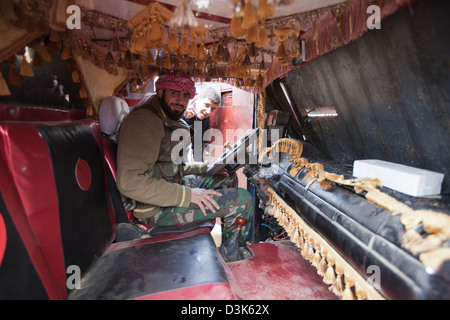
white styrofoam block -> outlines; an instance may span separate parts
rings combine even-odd
[[[381,160],[371,159],[365,160],[354,160],[353,175],[358,178],[369,178],[373,179],[378,178],[385,187],[416,197],[440,194],[441,190],[441,186],[444,178],[444,174],[427,170],[390,162]]]

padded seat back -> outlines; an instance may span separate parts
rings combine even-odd
[[[2,187],[2,194],[8,189],[14,189],[19,198],[32,231],[50,269],[62,298],[66,297],[67,292],[66,281],[68,266],[79,266],[82,276],[91,265],[106,249],[113,241],[115,223],[111,203],[107,189],[107,182],[104,158],[101,146],[101,134],[97,123],[87,119],[69,122],[26,123],[8,122],[0,123],[1,155],[6,166],[1,170],[8,170],[11,175],[12,184]],[[9,211],[12,216],[15,211]]]

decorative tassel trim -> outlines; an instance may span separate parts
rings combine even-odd
[[[260,152],[259,158],[260,162],[263,161],[263,157],[273,158],[273,152],[283,152],[292,156],[290,160],[293,164],[289,171],[292,177],[295,177],[302,168],[306,169],[306,173],[302,180],[310,179],[306,186],[307,190],[316,180],[322,188],[329,188],[333,183],[353,187],[356,193],[359,194],[364,190],[366,199],[370,202],[390,211],[392,215],[400,215],[400,220],[407,231],[404,235],[401,243],[403,248],[410,251],[414,255],[419,255],[419,259],[425,266],[434,270],[438,270],[443,263],[450,258],[450,248],[441,247],[450,237],[450,216],[440,212],[429,210],[415,210],[380,190],[381,182],[377,179],[360,178],[350,179],[344,179],[344,176],[333,173],[326,172],[322,164],[318,163],[311,163],[305,158],[300,157],[304,146],[299,141],[288,139],[280,139],[270,148],[266,148]],[[422,236],[414,232],[413,227],[421,225],[428,235]],[[449,253],[442,255],[430,253],[434,252],[444,252],[449,251]]]
[[[269,198],[267,205],[269,209],[268,214],[275,217],[280,225],[284,228],[289,235],[292,242],[299,247],[301,255],[307,260],[311,262],[312,266],[316,267],[319,275],[323,276],[323,282],[330,285],[329,290],[343,299],[384,299],[384,297],[355,270],[329,243],[316,232],[289,206],[284,201],[270,186],[267,190],[267,194]],[[298,145],[292,140],[288,139],[280,141],[278,147],[273,149],[284,150],[300,154]],[[298,237],[303,239],[303,244],[299,245]]]
[[[6,81],[3,77],[1,70],[1,63],[0,66],[0,96],[6,96],[11,95],[11,93],[9,89],[8,85]]]

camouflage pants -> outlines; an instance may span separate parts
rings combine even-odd
[[[206,208],[206,217],[197,205],[191,204],[188,208],[176,207],[162,207],[156,215],[146,220],[146,223],[150,226],[168,226],[188,223],[196,221],[213,219],[220,217],[223,223],[223,240],[229,239],[236,231],[237,226],[236,222],[236,218],[241,217],[245,218],[247,222],[240,231],[239,240],[239,244],[243,245],[248,240],[251,227],[253,212],[253,200],[251,195],[246,189],[240,188],[231,188],[223,187],[218,189],[213,185],[216,191],[222,193],[222,196],[213,196],[221,208],[214,213],[210,209]],[[192,187],[195,187],[194,182],[191,177],[188,184]],[[201,184],[202,177],[197,181]]]

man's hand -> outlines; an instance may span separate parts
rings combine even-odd
[[[191,190],[191,203],[198,205],[204,215],[206,216],[206,211],[205,206],[211,210],[214,214],[216,211],[216,209],[220,209],[220,207],[213,197],[214,196],[219,196],[223,195],[220,192],[213,190],[198,188],[194,188],[192,189]]]
[[[196,111],[191,103],[186,109],[184,112],[184,118],[187,119],[191,118],[196,115]]]

